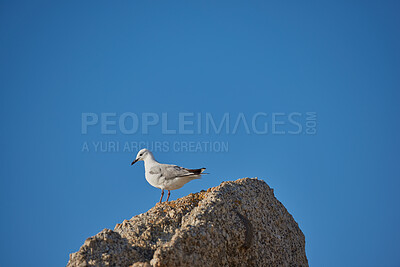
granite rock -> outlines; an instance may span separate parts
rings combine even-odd
[[[172,201],[158,204],[147,212],[136,216],[115,226],[114,230],[105,229],[96,235],[87,239],[79,251],[70,255],[67,267],[88,266],[155,266],[159,267],[164,266],[309,266],[305,252],[305,238],[297,223],[282,204],[275,197],[273,191],[263,180],[245,178],[234,181],[224,182],[219,186]]]

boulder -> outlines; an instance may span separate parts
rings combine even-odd
[[[273,190],[262,180],[245,178],[234,181],[224,182],[220,185],[198,193],[191,194],[177,200],[158,204],[145,213],[138,215],[115,226],[114,230],[105,229],[96,235],[87,239],[79,251],[70,255],[67,267],[88,266],[229,266],[309,266],[305,252],[305,237],[296,222],[283,205],[275,198]]]

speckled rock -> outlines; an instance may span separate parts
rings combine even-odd
[[[86,266],[155,266],[159,267],[166,266],[308,266],[305,250],[305,239],[304,235],[293,218],[286,209],[275,197],[273,191],[263,180],[244,178],[235,181],[225,182],[216,187],[172,201],[158,204],[147,212],[136,216],[117,225],[113,231],[106,229],[94,236],[87,239],[79,251],[70,255],[67,267]]]

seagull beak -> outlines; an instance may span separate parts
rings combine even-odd
[[[139,159],[135,159],[131,164],[132,165],[136,163]]]

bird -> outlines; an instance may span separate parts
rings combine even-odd
[[[131,164],[132,165],[139,161],[144,161],[145,171],[145,177],[148,183],[154,187],[161,189],[161,195],[159,203],[161,203],[164,195],[164,190],[168,190],[168,194],[166,202],[168,202],[170,195],[170,190],[175,190],[180,188],[187,183],[195,179],[200,179],[202,174],[209,174],[207,173],[203,173],[206,168],[193,169],[189,169],[185,168],[175,165],[166,164],[162,164],[155,160],[153,153],[149,149],[144,148],[139,151],[135,159]]]

